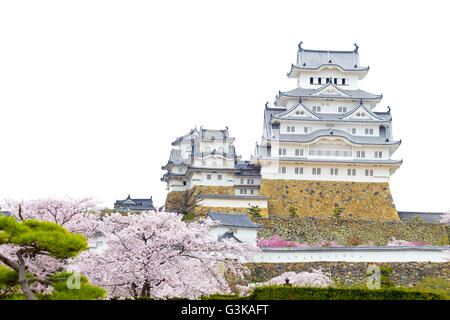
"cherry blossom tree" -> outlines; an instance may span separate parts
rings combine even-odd
[[[107,248],[102,252],[93,251],[82,253],[77,262],[83,274],[87,275],[92,283],[107,289],[110,296],[131,297],[143,296],[157,298],[183,297],[193,299],[215,293],[226,293],[230,292],[227,282],[224,275],[226,270],[241,278],[248,271],[240,262],[241,258],[251,260],[252,251],[258,248],[248,243],[238,243],[230,239],[225,239],[219,242],[212,235],[209,230],[217,222],[205,221],[185,223],[182,219],[183,215],[169,212],[145,212],[140,214],[131,214],[125,215],[114,213],[104,217],[102,223],[98,226],[107,239]]]
[[[397,239],[394,237],[392,237],[392,240],[387,243],[387,246],[420,246],[427,245],[427,243],[421,242],[408,241],[399,239]]]
[[[30,220],[34,220],[51,222],[65,229],[71,233],[80,234],[86,237],[93,237],[98,227],[99,222],[99,216],[96,210],[97,202],[90,198],[74,199],[70,198],[56,199],[49,198],[47,199],[41,199],[24,201],[10,200],[6,200],[4,206],[18,222],[25,222]],[[59,272],[67,269],[70,265],[72,259],[62,259],[56,255],[42,254],[23,254],[21,258],[26,268],[26,272],[34,275],[38,278],[46,279]],[[4,256],[3,265],[7,259],[15,263],[19,263],[17,252],[17,245],[5,243],[0,244],[0,253]],[[52,289],[48,282],[40,281],[35,281],[31,287],[33,292],[49,293]]]
[[[11,200],[6,200],[4,206],[10,211],[12,216],[21,221],[30,219],[55,223],[63,227],[70,232],[82,234],[87,237],[94,237],[99,221],[99,212],[97,208],[98,202],[89,197],[77,199],[68,197],[64,198],[52,198],[23,201]]]
[[[447,225],[450,225],[450,210],[448,211],[447,212],[443,214],[442,219],[441,218],[440,222],[445,224]]]
[[[256,283],[252,283],[247,286],[238,286],[239,291],[241,296],[245,296],[251,294],[251,293],[255,287],[267,286],[272,285],[281,285],[288,284],[293,286],[306,287],[326,287],[333,286],[334,282],[331,280],[330,275],[325,273],[320,269],[313,269],[312,272],[306,272],[306,271],[297,273],[295,272],[286,272],[265,282]]]

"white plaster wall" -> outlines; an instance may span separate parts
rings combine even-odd
[[[233,231],[236,238],[243,242],[245,242],[256,243],[257,233],[257,229],[253,228],[231,227],[223,226],[219,226],[217,227],[211,228],[210,231],[214,238],[216,239],[220,236],[229,231]]]
[[[294,157],[312,159],[326,159],[347,160],[352,159],[357,160],[361,159],[372,160],[385,160],[389,159],[390,152],[389,150],[390,146],[354,146],[347,144],[344,141],[335,139],[337,140],[324,139],[318,140],[311,144],[305,144],[293,142],[272,142],[271,155],[272,157]],[[327,156],[323,151],[321,156],[316,153],[310,154],[310,150],[328,150],[351,151],[351,156],[335,156],[331,155]],[[295,149],[303,149],[303,156],[295,156]],[[357,158],[357,151],[365,151],[365,158]],[[375,158],[375,151],[382,151],[382,158]],[[286,149],[286,155],[279,156],[279,149]]]
[[[226,207],[243,208],[247,208],[251,206],[255,206],[257,205],[261,208],[267,208],[267,200],[263,199],[245,199],[247,198],[239,199],[214,198],[203,198],[200,206],[209,207]]]
[[[394,250],[390,249],[362,250],[354,249],[350,251],[346,250],[339,250],[339,248],[332,248],[334,249],[311,251],[264,251],[256,253],[251,262],[269,262],[273,263],[294,262],[308,262],[331,261],[360,262],[445,262],[444,257],[447,255],[440,250],[422,250],[398,249]]]
[[[281,120],[280,127],[280,133],[285,134],[308,134],[317,130],[330,129],[328,128],[344,131],[351,135],[356,136],[367,136],[371,137],[375,136],[379,136],[379,125],[371,123],[334,123],[330,126],[327,122],[323,122],[302,120],[301,122],[294,120]],[[373,135],[365,134],[365,128],[369,129],[373,129]],[[288,126],[292,127],[293,125],[295,128],[295,132],[288,132],[287,129]],[[307,133],[303,132],[305,127],[310,128]],[[356,132],[357,133],[353,134],[351,128],[356,128]]]
[[[338,164],[327,164],[291,163],[280,163],[279,165],[275,162],[273,162],[269,165],[262,164],[261,173],[263,179],[277,179],[300,180],[336,181],[361,182],[389,182],[390,173],[388,167],[378,166],[353,166]],[[321,175],[312,175],[313,168],[321,168]],[[356,175],[349,176],[347,173],[347,169],[356,169]],[[373,169],[373,176],[365,176],[365,169]],[[303,168],[303,174],[295,174],[295,167]],[[338,168],[338,175],[331,175],[331,168]],[[286,167],[286,173],[279,173],[279,167]]]
[[[346,72],[342,72],[339,68],[335,67],[325,67],[318,71],[304,71],[300,72],[300,76],[298,79],[297,86],[304,88],[313,88],[318,89],[321,85],[310,85],[310,77],[322,77],[322,85],[327,84],[326,83],[326,78],[332,77],[333,78],[346,78],[346,83],[349,85],[341,86],[337,86],[345,90],[354,90],[358,89],[359,81],[359,75],[356,73]],[[315,83],[317,82],[315,79]]]

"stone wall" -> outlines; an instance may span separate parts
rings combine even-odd
[[[381,267],[388,267],[393,269],[390,279],[398,286],[406,287],[413,286],[421,282],[424,277],[438,278],[448,280],[450,280],[450,263],[409,262],[405,263],[398,262],[394,263],[338,262],[306,262],[304,263],[249,263],[245,265],[250,269],[251,275],[246,276],[246,281],[251,282],[255,282],[266,281],[285,272],[292,271],[298,272],[305,271],[310,272],[314,269],[322,268],[322,270],[331,274],[331,278],[345,285],[357,285],[365,282],[365,275],[369,266],[375,265]]]
[[[286,240],[294,241],[300,243],[307,243],[311,244],[319,242],[323,240],[334,241],[342,245],[353,245],[373,243],[373,244],[379,246],[385,245],[393,238],[410,241],[424,242],[434,245],[444,245],[449,243],[448,228],[444,224],[396,221],[362,221],[347,219],[337,221],[331,218],[327,219],[296,218],[292,219],[268,219],[261,218],[252,220],[259,224],[263,225],[263,228],[258,230],[258,237],[263,237],[267,239],[275,235],[279,236]]]
[[[297,214],[304,217],[330,217],[335,207],[339,206],[343,208],[344,216],[362,220],[399,220],[398,215],[393,202],[388,183],[345,182],[325,181],[293,180],[282,180],[262,179],[260,190],[260,195],[269,196],[269,215],[274,216],[281,217],[289,215],[288,211],[289,207],[294,207],[298,209]]]
[[[235,193],[234,186],[211,186],[199,185],[195,187],[197,191],[198,192],[204,194],[223,195],[234,195]]]
[[[174,209],[169,203],[169,201],[172,201],[181,198],[181,196],[182,192],[178,191],[172,191],[168,193],[166,197],[165,204],[164,206],[166,211],[173,211]]]
[[[233,213],[244,213],[248,214],[248,212],[249,208],[233,207],[211,207],[201,206],[203,207],[199,207],[196,209],[196,213],[201,216],[206,216],[209,210],[210,211],[222,212]],[[269,211],[265,208],[261,208],[261,216],[266,217]]]
[[[235,194],[233,186],[202,186],[198,185],[200,186],[195,186],[196,190],[196,193],[210,194],[221,195],[233,195]],[[174,209],[169,205],[169,201],[171,201],[171,199],[176,199],[181,197],[182,192],[180,191],[172,191],[167,194],[165,203],[165,207],[167,211],[171,211]]]

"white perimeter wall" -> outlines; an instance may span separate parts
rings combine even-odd
[[[252,262],[277,262],[281,263],[286,262],[309,262],[332,261],[357,262],[445,262],[444,257],[448,257],[448,253],[443,252],[443,249],[416,249],[395,247],[397,248],[389,247],[384,249],[381,247],[372,250],[366,249],[358,249],[353,247],[349,250],[334,248],[320,248],[320,250],[292,250],[288,251],[278,250],[266,250],[255,254]]]

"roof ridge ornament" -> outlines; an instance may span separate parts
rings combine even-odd
[[[391,111],[391,107],[389,106],[387,106],[388,110],[388,113],[392,112]]]
[[[302,47],[303,41],[300,41],[300,43],[298,45],[299,52],[300,50],[304,50]]]
[[[358,53],[359,46],[356,44],[358,43],[354,43],[355,48],[354,51],[356,53]]]
[[[267,110],[269,102],[267,101],[265,104],[265,107]]]

